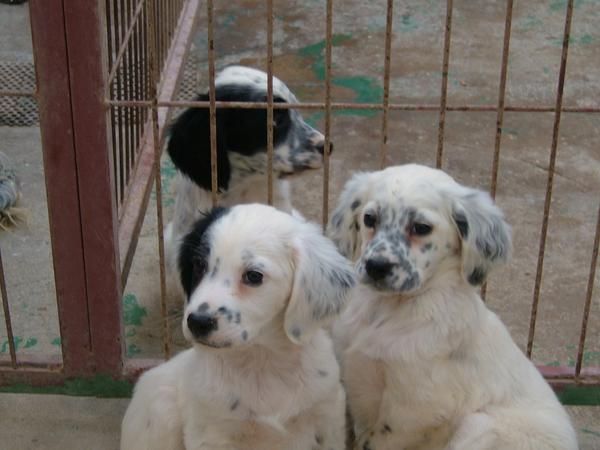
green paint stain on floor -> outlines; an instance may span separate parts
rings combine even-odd
[[[591,406],[600,405],[600,387],[570,385],[557,392],[557,396],[563,404],[572,405]]]
[[[537,28],[543,26],[543,21],[537,17],[533,15],[529,14],[522,20],[522,24],[523,29],[528,30],[535,28]]]
[[[147,314],[146,308],[139,306],[137,298],[134,294],[126,294],[123,298],[123,317],[125,325],[135,325],[139,326],[142,325],[143,319]]]
[[[383,97],[383,88],[377,80],[364,76],[338,76],[331,79],[332,85],[349,89],[355,93],[353,101],[361,103],[380,103]],[[320,81],[325,81],[325,41],[323,40],[302,48],[298,52],[300,56],[314,60],[310,66],[316,78]],[[378,111],[354,109],[335,111],[335,115],[354,115],[371,117],[377,114]],[[332,42],[333,46],[338,46],[352,39],[351,35],[341,34],[337,34],[333,36]],[[318,121],[324,116],[315,114],[309,116],[309,120]]]
[[[127,356],[130,357],[140,354],[142,350],[136,345],[134,344],[129,344],[127,347]]]
[[[0,392],[23,393],[53,394],[79,396],[92,396],[104,398],[124,398],[132,396],[133,385],[130,381],[117,380],[105,375],[97,375],[90,379],[75,379],[67,380],[63,385],[57,386],[48,386],[40,387],[21,383],[5,386],[0,386]]]
[[[415,17],[410,14],[403,14],[400,21],[399,26],[399,30],[402,32],[410,32],[415,30],[418,29],[418,25],[414,18]]]
[[[589,45],[593,43],[595,39],[591,34],[587,33],[582,35],[576,36],[578,35],[571,35],[569,38],[569,45],[576,46],[584,46]],[[551,38],[550,40],[551,44],[558,47],[562,47],[563,43],[563,38],[562,37],[558,38]]]
[[[549,6],[551,11],[557,12],[558,11],[566,11],[568,0],[552,0]],[[573,5],[574,8],[577,8],[586,3],[586,0],[574,0]]]
[[[323,81],[325,80],[325,48],[326,50],[325,39],[318,42],[302,48],[298,51],[299,55],[303,57],[312,59],[313,61],[311,67],[313,72],[318,80]],[[335,47],[351,40],[352,36],[345,34],[334,34],[332,37],[332,46]]]
[[[350,77],[336,77],[331,80],[334,85],[350,89],[355,93],[354,101],[358,103],[381,103],[383,96],[383,89],[378,82],[368,77],[360,76],[354,76]],[[347,110],[340,110],[339,115],[356,115],[370,117],[377,115],[378,111],[370,110],[351,109]]]
[[[592,435],[596,437],[600,437],[600,432],[598,432],[584,428],[582,428],[579,430],[583,433]]]
[[[30,348],[38,344],[38,339],[34,338],[28,338],[25,343],[24,346],[24,348]]]
[[[58,338],[54,338],[51,342],[51,345],[58,346],[62,345],[61,344],[61,339],[60,337],[56,337]]]
[[[173,179],[177,173],[177,170],[169,158],[164,158],[161,163],[161,176],[163,195],[163,204],[166,206],[172,206],[175,202],[173,194],[171,187]],[[155,193],[153,190],[153,198],[155,198]]]
[[[19,336],[13,336],[13,340],[15,348],[15,350],[18,350],[22,342],[23,342],[23,338]],[[9,343],[8,339],[6,340],[5,340],[0,348],[0,353],[8,353],[9,351]]]

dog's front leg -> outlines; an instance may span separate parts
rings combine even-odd
[[[316,448],[324,450],[344,450],[346,445],[346,410],[345,393],[341,385],[338,385],[335,394],[330,396],[317,407],[322,411],[314,416],[318,419],[315,437],[316,445],[311,448]]]

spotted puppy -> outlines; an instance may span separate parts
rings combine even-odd
[[[176,193],[173,219],[165,231],[167,266],[173,274],[176,270],[176,249],[182,237],[189,232],[201,213],[208,211],[212,207],[211,190],[212,185],[209,110],[205,108],[190,108],[177,118],[171,128],[167,151],[178,172],[174,184]],[[225,206],[252,202],[267,203],[267,109],[246,109],[218,108],[216,115],[216,147],[217,179],[220,205]],[[273,162],[274,185],[273,190],[273,205],[289,213],[292,209],[289,184],[284,176],[321,167],[324,149],[324,136],[305,122],[296,109],[273,109],[273,143],[274,147]],[[216,88],[215,97],[217,101],[254,102],[265,102],[267,98],[267,73],[251,68],[240,66],[229,66],[219,73],[215,81]],[[280,79],[273,77],[273,97],[275,103],[298,103],[296,97]],[[196,100],[208,101],[210,96],[206,93],[198,96]]]
[[[343,450],[345,437],[345,398],[331,340],[321,327],[339,313],[354,282],[354,273],[350,265],[316,226],[268,206],[254,204],[214,210],[198,222],[184,241],[179,256],[180,276],[188,298],[183,320],[183,333],[193,347],[143,375],[136,386],[132,401],[123,420],[121,450],[170,450],[174,449],[239,450]]]
[[[334,340],[341,356],[343,376],[357,436],[356,449],[365,450],[435,449],[458,450],[569,450],[577,448],[576,436],[567,414],[536,368],[514,343],[504,325],[482,302],[477,290],[494,266],[508,259],[511,245],[510,228],[488,194],[459,184],[442,171],[418,165],[390,167],[378,172],[356,174],[346,185],[328,228],[329,233],[343,254],[355,261],[359,283],[341,317],[334,326]]]

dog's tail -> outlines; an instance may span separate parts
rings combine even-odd
[[[25,210],[17,205],[21,196],[20,182],[6,154],[0,151],[0,230],[6,230],[24,223],[26,218]]]

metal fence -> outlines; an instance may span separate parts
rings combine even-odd
[[[563,100],[574,0],[568,0],[566,5],[561,58],[554,106],[531,106],[505,103],[514,0],[507,0],[500,76],[497,103],[480,105],[448,103],[448,73],[451,57],[453,1],[447,0],[441,68],[440,102],[433,104],[394,103],[390,101],[390,74],[391,70],[394,0],[387,0],[382,103],[336,102],[332,100],[333,0],[326,0],[325,95],[322,102],[306,102],[292,105],[273,102],[273,0],[266,0],[267,13],[265,18],[268,88],[267,102],[219,102],[215,100],[215,23],[214,0],[200,4],[199,0],[108,0],[100,3],[94,14],[82,10],[74,0],[52,0],[67,6],[61,23],[69,25],[68,15],[80,14],[88,19],[76,29],[104,24],[92,41],[97,51],[84,55],[84,44],[72,43],[75,50],[69,49],[69,63],[74,73],[66,90],[74,110],[86,100],[81,92],[87,89],[101,95],[92,108],[92,117],[73,114],[73,128],[84,120],[110,132],[106,135],[78,136],[69,143],[76,155],[79,181],[89,175],[91,179],[78,188],[77,208],[82,228],[78,250],[73,242],[54,247],[57,272],[64,263],[58,256],[62,248],[74,250],[85,263],[86,273],[96,274],[81,285],[87,302],[84,307],[76,301],[73,286],[65,286],[67,293],[59,296],[64,359],[60,376],[85,375],[100,372],[118,376],[134,374],[158,361],[126,360],[123,356],[120,296],[129,271],[152,187],[156,190],[163,324],[164,355],[169,356],[171,343],[167,321],[162,237],[163,217],[161,197],[160,156],[170,111],[174,108],[195,107],[210,110],[213,202],[217,203],[216,132],[216,108],[261,108],[267,110],[268,132],[268,195],[267,202],[272,202],[273,128],[273,110],[291,108],[324,111],[325,147],[329,148],[333,112],[350,109],[381,111],[381,139],[379,145],[379,165],[384,167],[388,150],[388,119],[391,111],[438,111],[436,166],[442,167],[445,138],[446,112],[496,112],[496,126],[490,188],[492,195],[496,195],[505,112],[553,113],[554,119],[542,223],[530,319],[527,353],[531,356],[535,334],[562,113],[599,114],[600,107],[566,107]],[[206,8],[207,21],[209,102],[173,100],[191,36],[194,18],[201,5]],[[582,363],[595,278],[600,236],[600,203],[594,239],[590,244],[591,259],[575,367],[539,367],[554,385],[599,385],[600,367],[583,367]],[[50,69],[48,58],[51,45],[38,42],[36,56],[40,89],[53,84],[60,75]],[[112,238],[100,244],[86,229],[86,222],[98,219],[99,212],[86,211],[85,200],[102,196],[100,229]],[[58,14],[38,4],[32,7],[33,34],[59,35],[54,22],[41,23],[45,14],[52,18]],[[330,207],[330,175],[329,152],[324,151],[322,221],[327,223]],[[49,129],[53,122],[47,115],[47,103],[58,94],[46,91],[39,94],[42,129]],[[84,68],[73,65],[78,55],[95,66],[93,81],[81,86]],[[12,369],[0,371],[0,380],[5,384],[19,378],[10,375],[24,370],[11,351]],[[53,146],[67,138],[54,130],[44,135],[44,151],[50,155]],[[69,224],[56,224],[62,220],[56,217],[52,236],[62,236],[69,231]],[[28,381],[45,383],[53,381],[43,374],[38,378],[30,374]],[[85,151],[77,140],[90,137],[93,145]],[[74,330],[68,326],[75,323],[77,314],[86,320]],[[93,172],[99,166],[105,169],[99,182]],[[67,281],[61,274],[57,274],[57,290]],[[0,92],[0,95],[29,95],[33,93]],[[85,346],[73,345],[82,335]]]

